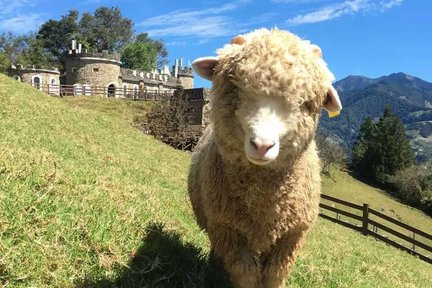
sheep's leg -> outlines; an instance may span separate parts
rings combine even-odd
[[[302,245],[303,241],[304,232],[299,232],[301,233],[286,235],[282,238],[278,240],[274,248],[267,254],[263,260],[264,266],[262,272],[263,282],[264,288],[280,288],[284,287],[285,279],[289,272],[294,262],[296,256]]]
[[[246,247],[246,241],[234,231],[221,225],[215,229],[209,229],[209,235],[215,255],[222,259],[226,271],[228,272],[235,288],[263,288],[262,283],[261,270],[262,268],[259,255]]]

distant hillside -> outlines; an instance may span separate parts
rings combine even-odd
[[[375,120],[382,115],[384,106],[390,104],[395,112],[402,120],[405,125],[413,147],[419,161],[432,160],[432,83],[423,80],[403,73],[395,73],[390,75],[372,79],[362,76],[350,76],[335,83],[335,87],[339,92],[344,109],[339,117],[330,119],[326,117],[322,117],[320,131],[332,134],[346,146],[351,148],[357,136],[358,130],[361,124],[366,117],[370,117]]]

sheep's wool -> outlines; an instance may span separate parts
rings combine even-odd
[[[317,219],[320,190],[320,165],[313,137],[317,126],[320,111],[324,104],[334,78],[322,59],[320,48],[286,31],[261,29],[235,38],[232,43],[218,50],[217,64],[212,75],[213,84],[210,121],[193,155],[189,178],[189,194],[198,223],[208,233],[212,248],[217,256],[221,258],[236,287],[282,287],[305,233]],[[278,103],[271,109],[278,110],[280,125],[280,150],[276,159],[268,165],[254,165],[245,156],[245,142],[255,106],[260,105],[260,101]]]

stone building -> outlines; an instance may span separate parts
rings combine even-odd
[[[184,89],[190,89],[194,86],[192,67],[183,67],[183,60],[177,60],[171,70],[166,66],[159,70],[156,69],[150,72],[146,72],[122,68],[119,53],[104,51],[91,51],[83,50],[82,45],[73,40],[71,49],[65,60],[65,74],[60,77],[59,71],[46,69],[26,68],[19,66],[12,66],[9,72],[10,76],[18,80],[38,87],[42,87],[46,91],[45,87],[52,86],[60,84],[68,86],[67,91],[76,95],[84,95],[103,94],[109,97],[131,97],[139,93],[163,93],[170,94],[180,86]],[[57,86],[57,91],[64,91],[63,87]]]
[[[51,94],[59,95],[60,72],[56,68],[46,69],[34,67],[25,67],[21,65],[14,66],[12,65],[8,75],[18,81],[30,84],[35,87],[42,90],[42,89],[47,90]]]

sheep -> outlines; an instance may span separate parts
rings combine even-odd
[[[235,287],[282,287],[307,232],[317,219],[320,195],[320,164],[314,139],[321,108],[326,109],[332,117],[342,108],[338,95],[332,85],[334,77],[323,60],[320,48],[286,31],[261,29],[237,37],[217,51],[218,56],[199,58],[191,64],[198,75],[212,81],[212,92],[210,122],[193,153],[188,180],[188,191],[198,225],[207,232],[213,253],[221,260]]]

